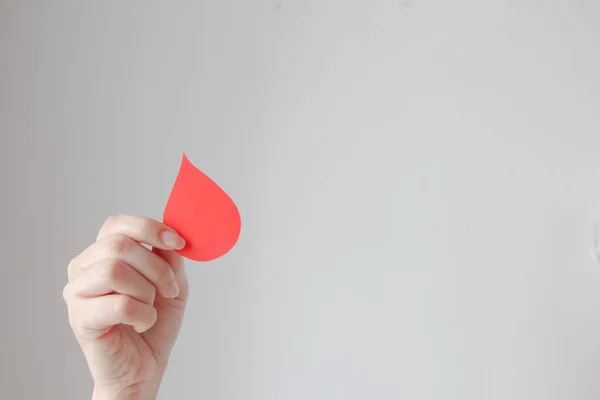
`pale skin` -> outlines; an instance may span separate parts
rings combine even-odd
[[[64,288],[63,295],[67,305],[70,324],[87,362],[94,382],[93,400],[156,399],[162,378],[184,317],[189,290],[182,257],[173,251],[185,247],[185,241],[172,229],[153,219],[129,215],[118,215],[108,218],[99,231],[96,241],[71,261],[68,267],[68,282]]]

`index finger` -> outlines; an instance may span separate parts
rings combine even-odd
[[[181,250],[185,245],[185,241],[176,231],[156,220],[147,217],[124,214],[118,214],[107,218],[97,236],[97,240],[101,240],[108,237],[116,235],[125,235],[138,242],[146,244],[153,247],[165,250]]]

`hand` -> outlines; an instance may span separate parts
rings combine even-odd
[[[184,240],[170,228],[157,221],[147,218],[128,215],[118,215],[107,219],[98,234],[97,241],[72,260],[68,267],[68,282],[64,289],[63,295],[67,304],[70,324],[86,359],[95,384],[93,399],[155,399],[172,349],[181,327],[189,291],[182,258],[172,249],[181,249],[185,244]],[[154,247],[150,251],[142,243]]]

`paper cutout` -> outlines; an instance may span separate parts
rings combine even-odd
[[[213,181],[190,162],[184,153],[179,172],[167,203],[163,216],[163,222],[178,232],[186,241],[186,246],[177,252],[188,259],[198,261],[209,261],[219,258],[231,250],[239,238],[241,227],[241,219],[238,209],[230,197]]]

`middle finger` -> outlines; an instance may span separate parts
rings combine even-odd
[[[162,258],[131,238],[123,235],[114,235],[98,241],[93,244],[85,250],[72,261],[69,267],[69,281],[75,280],[82,270],[101,260],[109,258],[118,259],[123,261],[128,264],[136,270],[152,283],[154,284],[161,295],[168,298],[173,298],[177,296],[179,292],[174,273],[170,265]]]

